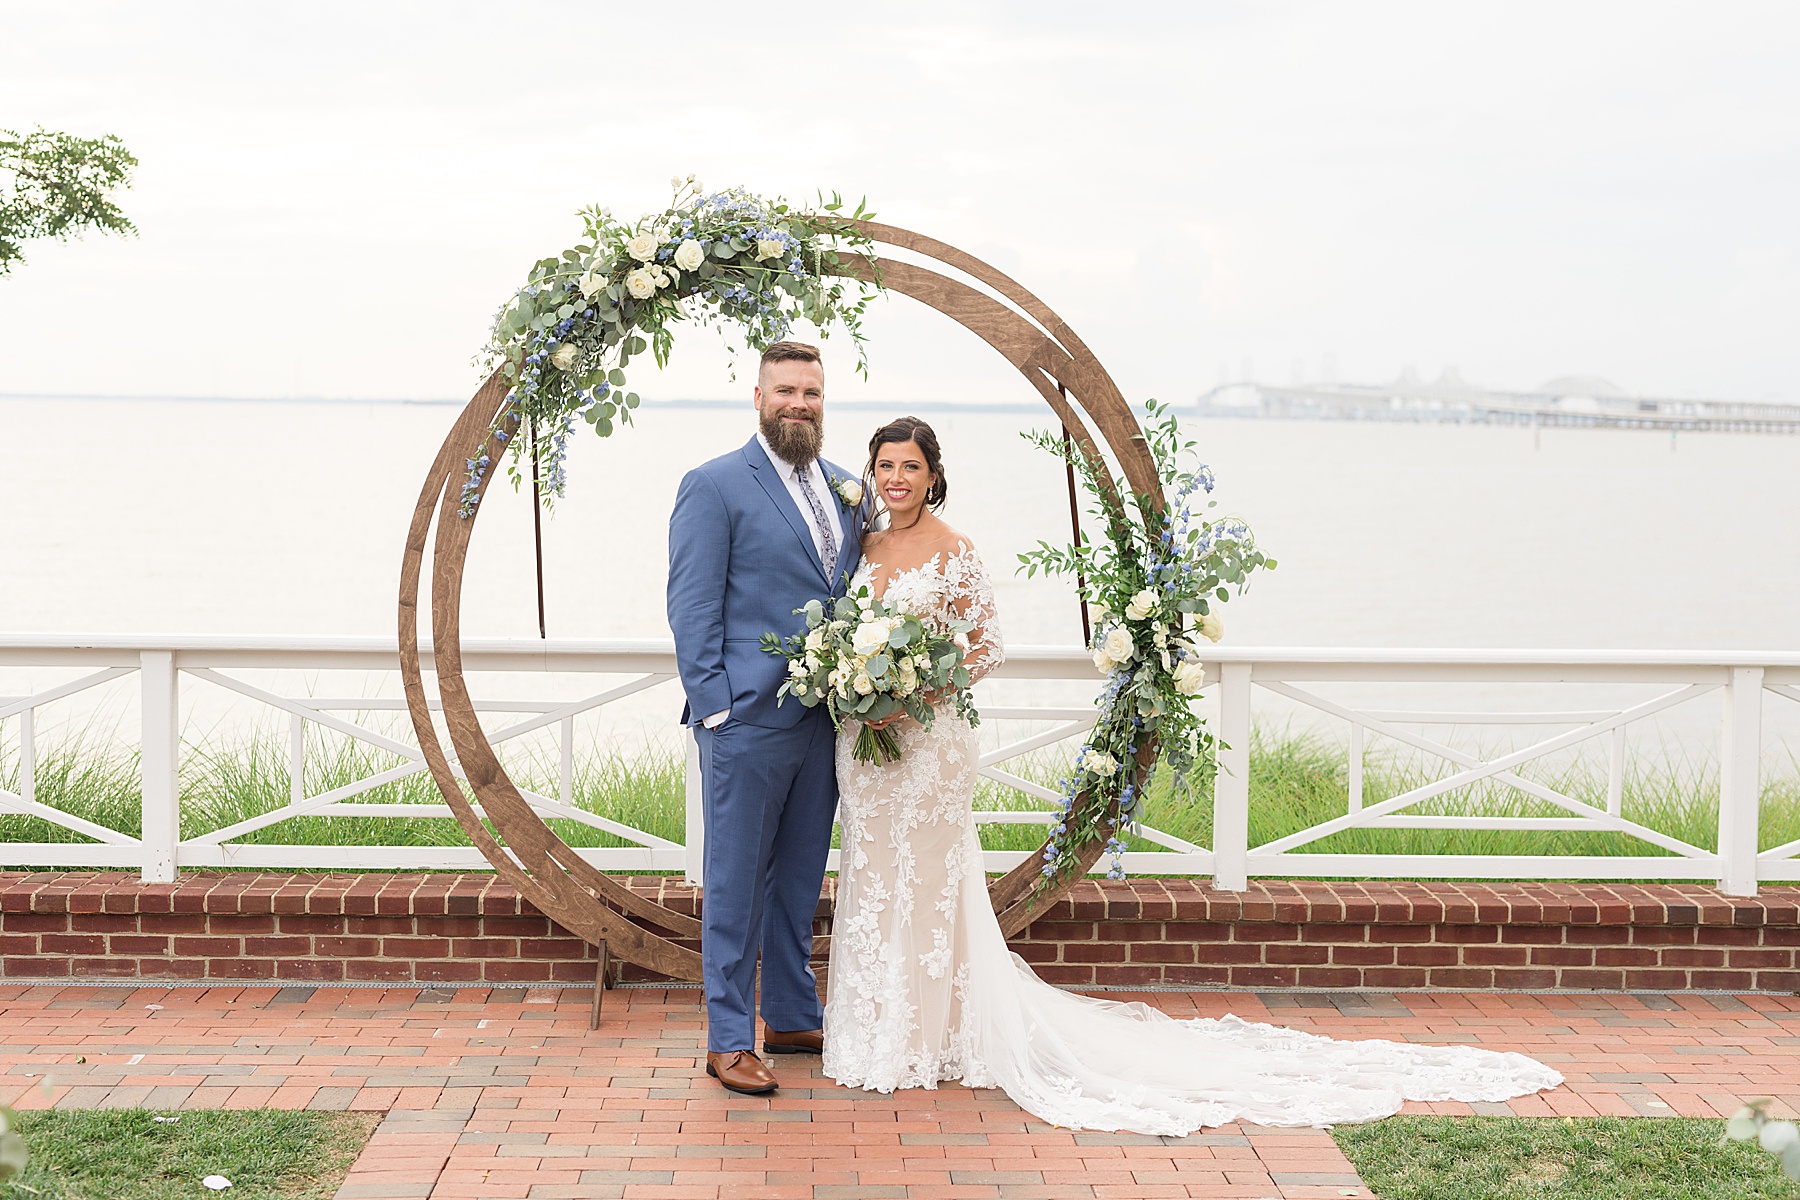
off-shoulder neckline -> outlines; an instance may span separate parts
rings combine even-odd
[[[968,538],[958,535],[957,544],[946,561],[944,548],[934,551],[931,557],[913,566],[899,569],[886,579],[886,584],[876,592],[876,599],[884,598],[900,580],[908,576],[920,574],[928,570],[941,576],[950,562],[976,553]],[[865,556],[862,566],[868,569],[871,587],[875,586],[879,577],[877,573],[886,569],[885,565]]]

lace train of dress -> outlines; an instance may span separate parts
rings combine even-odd
[[[1046,984],[1006,946],[988,898],[971,804],[979,756],[976,732],[952,713],[940,709],[930,731],[908,722],[900,730],[902,760],[885,766],[857,762],[850,753],[854,730],[841,733],[837,746],[842,854],[824,1024],[824,1072],[842,1084],[885,1092],[957,1079],[972,1087],[998,1087],[1040,1120],[1072,1128],[1177,1136],[1242,1119],[1276,1127],[1367,1121],[1396,1112],[1405,1100],[1499,1101],[1559,1085],[1561,1074],[1526,1056],[1467,1047],[1336,1040],[1236,1018],[1177,1020],[1150,1006],[1078,996]],[[991,592],[972,549],[896,578],[911,611],[975,619],[968,662],[977,676],[1002,660]]]

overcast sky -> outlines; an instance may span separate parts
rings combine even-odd
[[[119,133],[143,163],[123,204],[142,236],[28,246],[29,261],[0,283],[0,392],[446,398],[468,394],[487,321],[533,260],[577,239],[576,207],[598,201],[628,215],[663,206],[672,172],[799,199],[819,188],[867,195],[882,219],[951,241],[1008,269],[1073,323],[1132,397],[1189,398],[1229,376],[1388,379],[1409,363],[1429,378],[1450,363],[1475,382],[1524,388],[1570,372],[1601,375],[1635,392],[1800,400],[1800,7],[1791,3],[1141,3],[666,5],[7,3],[0,3],[0,127]],[[895,297],[875,316],[872,382],[834,371],[834,394],[1025,399],[1026,387],[946,320]],[[692,331],[663,379],[638,381],[651,396],[736,396],[711,332]]]

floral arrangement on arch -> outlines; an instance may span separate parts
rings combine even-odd
[[[1195,771],[1214,762],[1218,743],[1193,705],[1206,679],[1201,641],[1218,642],[1224,629],[1216,608],[1245,588],[1253,571],[1278,565],[1259,550],[1248,524],[1235,517],[1206,518],[1215,476],[1206,464],[1183,465],[1196,443],[1183,440],[1170,406],[1148,401],[1145,435],[1168,505],[1129,491],[1127,482],[1058,436],[1039,430],[1024,435],[1034,444],[1073,463],[1104,522],[1106,537],[1059,548],[1044,542],[1019,557],[1027,573],[1074,575],[1084,582],[1084,600],[1099,611],[1090,646],[1096,667],[1106,676],[1097,719],[1061,788],[1060,816],[1044,849],[1040,883],[1045,885],[1080,867],[1079,849],[1104,835],[1111,860],[1108,878],[1123,879],[1124,828],[1135,823],[1148,784],[1159,763],[1168,767],[1177,796],[1189,796]]]
[[[840,221],[872,218],[862,202],[849,214],[837,193],[810,212],[736,188],[710,193],[691,175],[671,181],[674,194],[669,207],[628,225],[597,205],[579,211],[585,225],[584,242],[535,264],[527,280],[499,311],[479,361],[511,384],[506,401],[478,454],[468,460],[458,513],[468,519],[479,501],[481,483],[494,458],[508,450],[514,484],[521,482],[520,460],[532,462],[545,498],[561,497],[566,485],[565,458],[579,421],[603,437],[631,421],[640,397],[626,388],[628,364],[648,349],[663,367],[672,351],[675,325],[683,320],[737,328],[754,351],[780,340],[803,318],[818,327],[822,338],[841,327],[856,345],[859,371],[867,372],[860,318],[881,283],[864,284],[841,275],[845,253],[872,259],[872,242],[847,231]]]

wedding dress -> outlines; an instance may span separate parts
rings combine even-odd
[[[969,1087],[1000,1087],[1026,1112],[1063,1127],[1177,1136],[1239,1120],[1277,1126],[1317,1126],[1369,1120],[1397,1112],[1404,1100],[1500,1101],[1559,1085],[1562,1075],[1527,1056],[1465,1047],[1336,1040],[1236,1018],[1177,1020],[1150,1006],[1077,996],[1045,983],[1007,947],[989,900],[971,806],[979,760],[976,730],[941,706],[929,731],[909,720],[896,727],[903,757],[891,766],[858,762],[850,753],[856,729],[848,725],[836,743],[842,851],[824,1021],[823,1072],[841,1084],[883,1092],[960,1080]],[[974,549],[961,546],[895,578],[885,596],[923,618],[973,620],[966,662],[977,679],[1005,657],[990,587]],[[878,567],[865,560],[850,589],[871,582]]]

